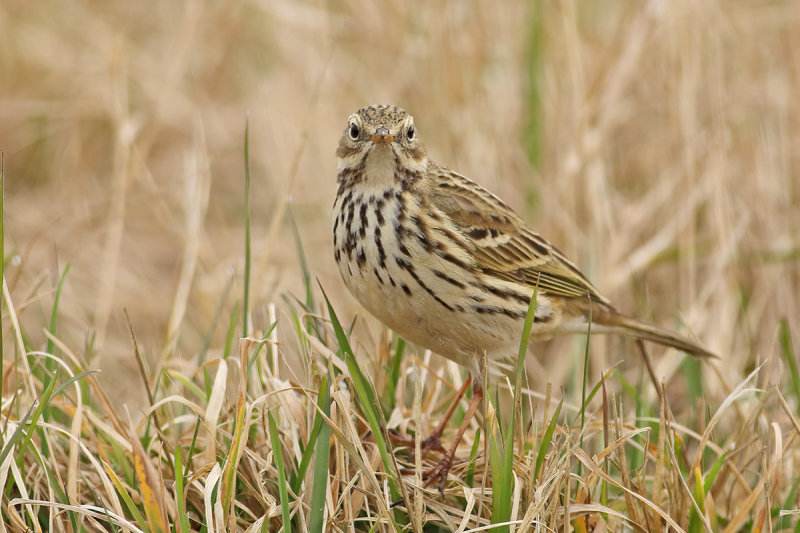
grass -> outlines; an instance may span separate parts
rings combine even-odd
[[[800,531],[800,377],[797,355],[800,308],[798,141],[800,74],[791,51],[800,48],[798,12],[790,3],[504,3],[503,10],[454,2],[374,6],[365,0],[319,4],[295,2],[138,6],[20,8],[13,0],[0,5],[0,158],[3,296],[0,300],[0,531],[664,531]],[[431,156],[496,191],[572,258],[620,308],[662,325],[693,333],[722,357],[705,364],[652,347],[658,394],[632,343],[613,337],[577,338],[521,348],[515,375],[489,384],[483,404],[465,434],[443,493],[422,487],[422,475],[440,456],[417,457],[390,439],[389,429],[421,441],[437,423],[466,376],[461,368],[394,337],[352,304],[331,261],[328,215],[335,189],[333,149],[348,112],[377,100],[396,102],[413,112]],[[468,400],[464,400],[443,440],[449,445]]]
[[[273,371],[260,341],[242,339],[238,356],[206,362],[213,376],[208,393],[200,366],[176,380],[174,372],[155,395],[144,419],[135,427],[107,403],[94,377],[66,347],[63,357],[50,357],[63,372],[50,373],[42,362],[45,354],[29,353],[30,373],[21,365],[8,367],[6,374],[20,382],[20,392],[4,403],[4,441],[0,458],[5,528],[154,531],[277,530],[282,523],[297,531],[362,530],[470,531],[496,523],[496,531],[533,528],[589,530],[603,523],[612,529],[655,530],[669,524],[675,531],[796,531],[796,517],[790,513],[798,494],[798,481],[787,473],[800,450],[800,427],[786,397],[776,388],[761,390],[754,387],[760,367],[703,416],[701,430],[676,419],[666,399],[657,418],[631,416],[642,408],[620,394],[598,403],[597,384],[581,409],[549,401],[530,406],[527,427],[514,425],[522,413],[522,393],[509,413],[489,402],[483,414],[493,452],[487,457],[476,445],[477,424],[461,445],[459,455],[472,461],[455,467],[444,494],[416,486],[414,474],[401,475],[401,469],[418,469],[406,449],[392,449],[383,432],[390,414],[394,425],[416,435],[427,431],[411,404],[410,387],[395,382],[395,410],[386,413],[380,406],[390,404],[373,385],[379,377],[353,357],[351,344],[325,296],[330,320],[319,310],[313,310],[317,327],[302,331],[319,354],[308,361],[316,388],[294,384],[295,377]],[[412,356],[402,360],[398,381],[421,374],[420,361]],[[721,436],[717,426],[732,417],[741,429]],[[443,413],[443,402],[431,402],[424,416],[432,420]],[[767,421],[763,437],[747,429],[761,420]],[[147,382],[159,382],[168,376],[145,376]],[[631,450],[639,451],[637,462],[630,462]],[[615,380],[613,371],[602,382]],[[239,374],[232,383],[227,373]]]

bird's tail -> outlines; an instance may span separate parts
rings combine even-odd
[[[717,358],[716,355],[683,335],[648,324],[610,309],[598,309],[594,307],[592,315],[593,326],[596,324],[602,326],[602,331],[617,333],[653,342],[675,348],[700,358]]]

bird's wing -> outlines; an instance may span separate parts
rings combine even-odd
[[[473,257],[477,266],[487,274],[533,287],[538,285],[538,290],[554,295],[569,297],[583,297],[590,296],[593,301],[611,305],[572,263],[556,248],[539,235],[528,228],[522,219],[509,207],[493,194],[468,179],[439,166],[435,171],[440,177],[431,184],[430,198],[432,205],[448,217],[473,246],[468,251]]]

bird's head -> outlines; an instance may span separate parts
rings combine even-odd
[[[416,170],[423,169],[427,161],[425,148],[419,140],[413,117],[403,109],[396,106],[386,105],[375,105],[363,108],[350,115],[336,152],[339,162],[339,170],[356,168],[365,163],[367,157],[390,161],[394,164]]]

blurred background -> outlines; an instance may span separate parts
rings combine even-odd
[[[723,358],[703,386],[709,394],[721,393],[766,359],[761,385],[782,380],[785,362],[778,355],[779,323],[800,336],[800,28],[800,3],[788,1],[408,2],[335,1],[35,2],[3,0],[0,11],[0,143],[5,165],[6,279],[20,319],[33,345],[41,346],[59,277],[70,264],[61,298],[58,336],[63,345],[101,370],[114,401],[137,404],[145,400],[122,308],[128,311],[142,351],[149,361],[193,359],[211,332],[211,352],[220,353],[231,312],[241,302],[244,255],[244,132],[249,122],[253,256],[251,315],[256,335],[268,327],[270,302],[284,318],[286,301],[304,297],[302,269],[289,215],[295,220],[313,278],[318,278],[347,323],[361,310],[343,287],[332,259],[329,218],[336,187],[335,147],[351,111],[372,103],[394,103],[411,111],[431,157],[480,183],[506,200],[546,237],[566,252],[620,309],[695,336]],[[584,341],[565,340],[535,347],[532,367],[557,387],[574,380]],[[634,351],[626,341],[608,338],[593,346],[594,376]],[[668,379],[681,371],[681,353],[658,358],[658,374]],[[283,354],[291,359],[294,341],[284,332]],[[361,325],[376,336],[380,327],[368,316]],[[569,350],[577,357],[547,357],[557,350]],[[639,372],[636,359],[627,371]]]

